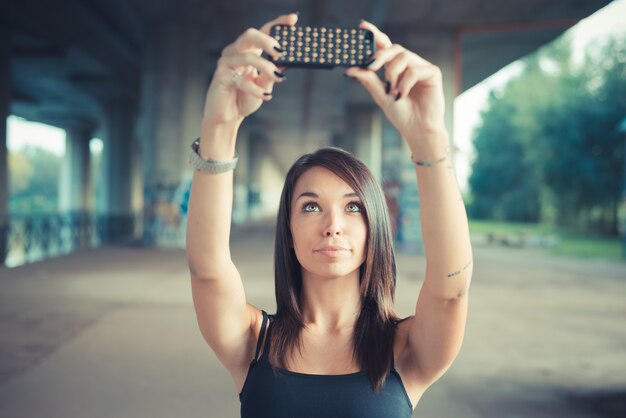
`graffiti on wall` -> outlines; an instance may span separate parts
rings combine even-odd
[[[189,194],[191,186],[191,178],[188,177],[175,184],[160,184],[144,189],[144,240],[160,246],[171,247],[184,247],[185,237],[186,218],[188,210]]]

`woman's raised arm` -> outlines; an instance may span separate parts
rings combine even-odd
[[[261,312],[247,304],[241,277],[232,261],[229,245],[233,195],[233,170],[213,175],[200,171],[194,171],[190,195],[187,228],[187,255],[192,284],[193,298],[199,325],[203,336],[221,361],[233,376],[236,384],[241,387],[251,358],[255,339],[250,337],[258,333],[257,320]],[[271,62],[261,57],[262,52],[276,56],[278,43],[268,35],[269,29],[274,24],[295,24],[297,15],[286,15],[266,24],[261,30],[249,29],[223,50],[206,96],[200,136],[199,153],[201,159],[232,160],[235,155],[237,132],[244,118],[258,109],[264,101],[270,100],[274,84],[283,80],[280,70]]]
[[[424,389],[442,375],[458,354],[464,334],[467,312],[467,293],[472,273],[472,255],[467,216],[452,166],[449,150],[449,139],[444,124],[444,100],[441,71],[437,67],[398,44],[392,44],[387,36],[370,23],[364,21],[360,26],[373,32],[378,49],[368,69],[352,68],[346,71],[347,75],[357,78],[370,93],[408,145],[415,165],[419,193],[422,230],[426,259],[425,279],[416,304],[416,314],[400,325],[406,327],[408,359],[404,358],[412,382]],[[384,68],[386,82],[381,81],[374,71]]]

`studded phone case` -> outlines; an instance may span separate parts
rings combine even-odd
[[[280,59],[273,61],[277,66],[319,68],[324,68],[360,66],[364,67],[375,50],[373,34],[370,30],[355,28],[342,28],[320,27],[277,25],[270,30],[270,35],[276,39],[285,53]]]

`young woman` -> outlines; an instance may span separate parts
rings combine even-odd
[[[448,138],[443,119],[444,107],[440,69],[395,43],[368,21],[359,26],[374,33],[377,50],[369,67],[346,69],[346,75],[360,81],[404,139],[412,153],[420,195],[422,231],[427,263],[425,277],[416,305],[415,314],[400,321],[394,313],[395,265],[388,214],[382,191],[365,165],[347,152],[329,147],[301,157],[288,172],[279,208],[275,254],[276,315],[269,315],[246,302],[242,280],[230,257],[229,242],[232,201],[232,177],[237,131],[242,121],[271,97],[273,85],[284,81],[284,74],[271,62],[261,57],[262,51],[277,57],[280,53],[277,42],[268,35],[270,27],[277,24],[295,25],[298,15],[292,14],[277,18],[260,29],[247,29],[236,41],[224,49],[207,94],[196,161],[188,214],[187,249],[194,302],[201,333],[232,376],[240,396],[242,417],[408,417],[426,389],[446,371],[459,351],[465,329],[472,258],[466,213],[449,159]],[[386,81],[381,81],[375,72],[383,67]]]

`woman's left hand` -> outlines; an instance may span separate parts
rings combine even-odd
[[[408,144],[411,149],[417,148],[421,138],[445,135],[444,114],[445,108],[441,72],[439,68],[398,44],[392,44],[388,36],[371,23],[362,21],[359,27],[373,32],[377,50],[373,56],[373,60],[367,68],[353,67],[346,70],[346,75],[357,79],[367,90]],[[386,81],[382,81],[375,72],[383,67]]]

